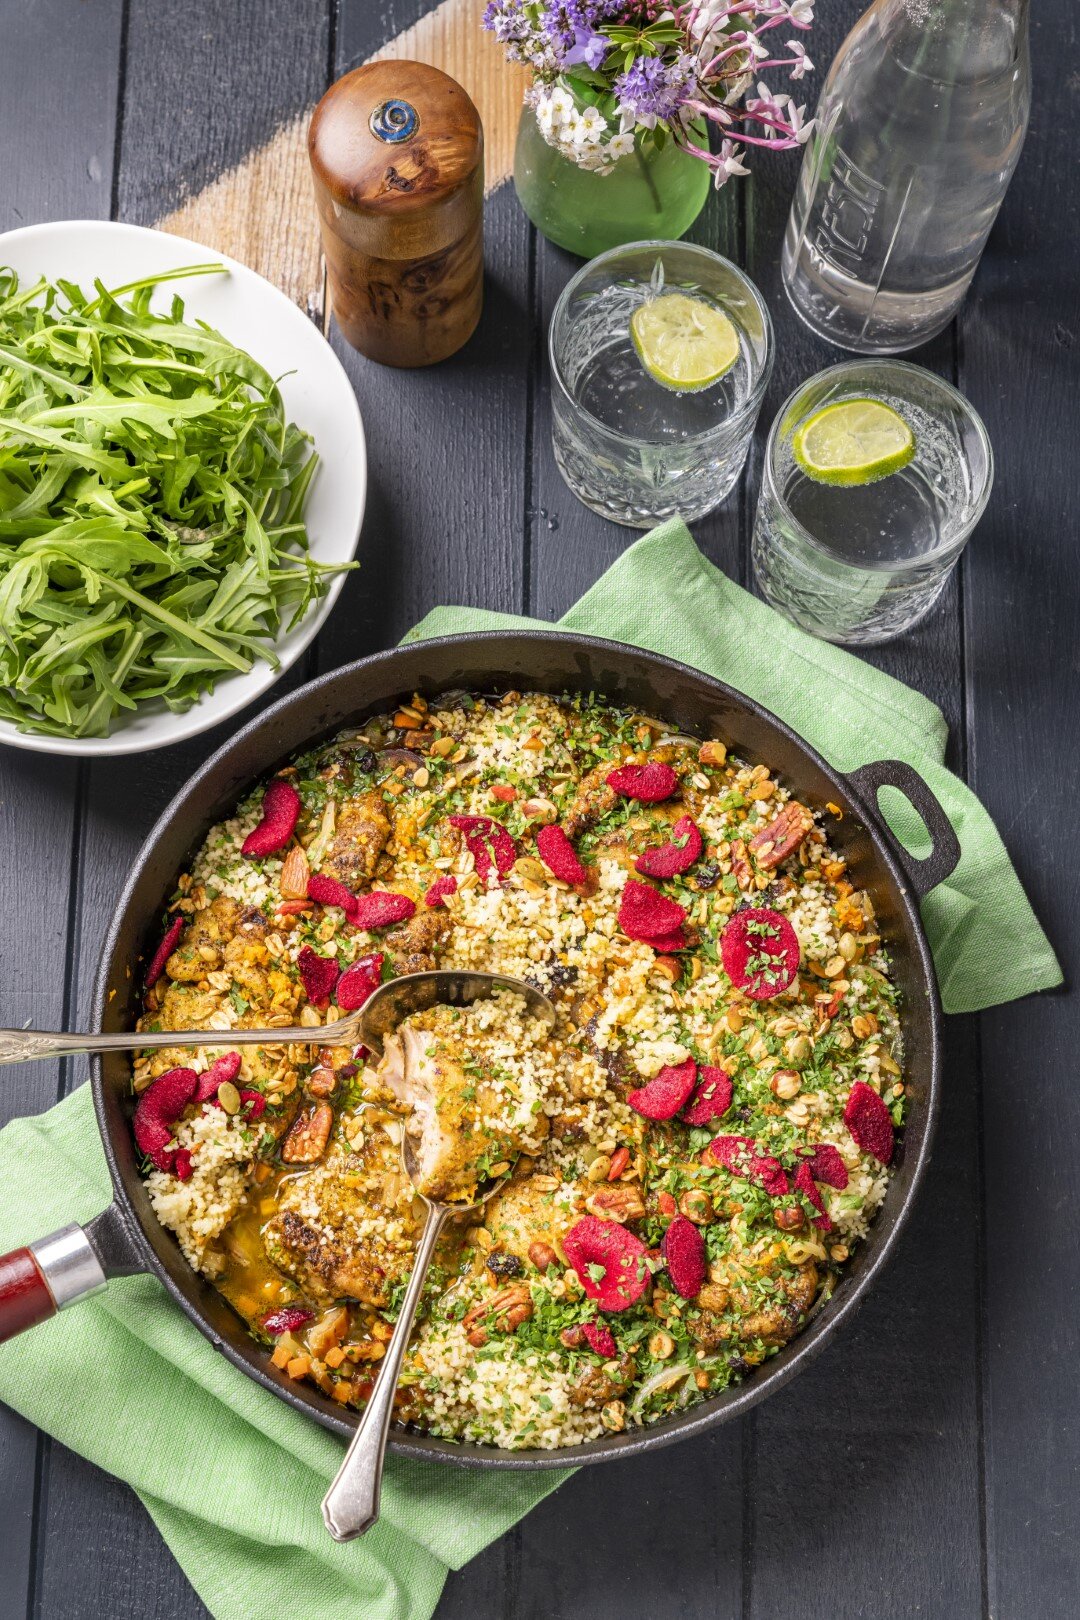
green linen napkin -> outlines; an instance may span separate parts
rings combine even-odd
[[[920,773],[949,815],[962,847],[961,860],[951,877],[922,901],[921,912],[934,957],[944,1010],[971,1012],[1062,983],[1061,970],[1025,895],[992,820],[973,793],[943,764],[948,730],[940,710],[926,698],[840,648],[812,638],[727,578],[699,552],[686,526],[675,518],[636,541],[558,623],[568,630],[626,642],[688,663],[736,688],[778,715],[842,772],[882,758],[901,758]],[[441,607],[429,614],[405,639],[495,629],[540,627],[536,620],[466,608]],[[927,839],[920,818],[893,789],[882,793],[882,810],[896,836],[917,855],[926,854]]]
[[[73,1449],[134,1486],[192,1583],[217,1620],[279,1620],[284,1601],[292,1620],[323,1620],[330,1611],[364,1616],[364,1620],[428,1620],[450,1567],[460,1567],[559,1484],[567,1470],[521,1475],[462,1470],[392,1458],[387,1465],[381,1523],[362,1541],[338,1547],[323,1530],[318,1504],[341,1459],[341,1444],[232,1369],[172,1303],[154,1278],[132,1276],[0,1350],[0,1398]],[[922,773],[953,819],[964,852],[956,873],[922,905],[947,1010],[983,1007],[1058,983],[1062,977],[990,819],[971,793],[942,765],[947,732],[940,712],[925,699],[844,652],[807,637],[726,579],[701,556],[684,526],[676,521],[637,541],[561,622],[575,630],[629,642],[689,661],[761,701],[845,770],[880,757],[902,757]],[[103,1209],[111,1193],[87,1087],[41,1117],[15,1122],[0,1133],[0,1252]],[[527,625],[532,621],[466,609],[438,609],[409,636]],[[900,836],[914,834],[910,813],[888,811]]]

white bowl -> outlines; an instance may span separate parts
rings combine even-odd
[[[320,459],[308,496],[305,515],[312,557],[323,563],[345,563],[354,556],[364,511],[367,483],[365,435],[358,403],[343,367],[312,321],[284,294],[247,267],[200,244],[139,226],[101,221],[68,221],[37,225],[0,234],[0,266],[12,266],[23,283],[41,276],[71,280],[88,290],[96,277],[113,287],[185,265],[220,261],[228,273],[167,283],[155,293],[153,308],[167,309],[175,293],[184,299],[186,317],[205,321],[255,357],[278,381],[287,417],[311,435]],[[283,633],[274,647],[281,664],[277,670],[260,661],[247,673],[221,676],[214,689],[182,714],[171,714],[163,704],[143,705],[128,718],[118,718],[109,737],[77,739],[22,732],[10,721],[0,720],[0,743],[46,753],[91,756],[135,753],[179,742],[226,720],[268,690],[308,646],[330,611],[345,579],[342,574],[331,580],[326,594],[291,632]]]

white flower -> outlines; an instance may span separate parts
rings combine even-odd
[[[813,130],[815,120],[812,118],[804,124],[803,120],[806,110],[805,105],[796,107],[792,102],[787,113],[787,119],[793,135],[799,144],[805,144]]]
[[[599,142],[603,133],[607,130],[607,121],[596,106],[586,105],[581,111],[574,123],[576,140],[593,144]]]
[[[747,175],[749,171],[742,162],[743,152],[733,141],[724,139],[714,170],[714,186],[719,190],[730,177]]]
[[[793,25],[806,28],[810,26],[813,21],[815,0],[792,0],[786,7],[786,17]]]
[[[539,127],[546,137],[551,134],[554,126],[554,116],[551,97],[547,95],[541,95],[538,99],[535,106],[535,113]]]
[[[794,62],[791,68],[790,76],[794,80],[802,79],[806,73],[813,70],[814,65],[800,41],[790,39],[787,43],[787,49],[793,53]]]
[[[563,85],[556,85],[549,96],[553,124],[557,127],[573,120],[576,115],[576,110],[573,96]]]
[[[614,159],[630,155],[634,149],[635,140],[632,131],[620,131],[611,137],[604,149],[606,154]]]

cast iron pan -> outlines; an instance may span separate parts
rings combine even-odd
[[[133,867],[105,946],[95,999],[95,1026],[106,1031],[131,1028],[139,1013],[140,965],[157,944],[165,899],[210,826],[227,814],[250,785],[270,773],[293,754],[418,692],[428,696],[451,689],[590,691],[661,717],[683,732],[722,738],[736,755],[768,765],[810,807],[840,806],[843,819],[829,818],[830,839],[848,862],[854,884],[870,891],[902,995],[909,1116],[886,1201],[833,1295],[801,1334],[737,1386],[661,1423],[555,1451],[506,1451],[396,1431],[390,1445],[397,1453],[433,1460],[522,1469],[594,1463],[663,1446],[731,1419],[783,1385],[822,1348],[864,1297],[897,1242],[929,1159],[940,1087],[940,1009],[931,959],[918,912],[918,900],[953,871],[960,847],[943,810],[917,773],[901,761],[879,761],[846,775],[837,772],[777,718],[736,691],[684,665],[615,642],[544,631],[446,637],[377,654],[310,683],[254,719],[201,768],[158,820]],[[92,1060],[94,1103],[114,1186],[114,1203],[84,1228],[72,1227],[0,1260],[0,1332],[14,1333],[103,1285],[108,1276],[152,1271],[200,1329],[241,1371],[333,1432],[350,1437],[358,1419],[313,1388],[287,1380],[220,1295],[190,1268],[171,1234],[156,1221],[135,1162],[129,1059],[111,1055]],[[930,855],[919,861],[893,843],[877,809],[877,791],[886,784],[901,790],[920,814],[933,843]]]

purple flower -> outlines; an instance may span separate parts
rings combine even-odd
[[[573,45],[563,54],[562,65],[566,68],[583,65],[595,70],[601,66],[610,48],[610,43],[605,36],[575,25]]]
[[[613,87],[624,122],[631,121],[651,127],[657,121],[670,121],[676,117],[681,106],[692,93],[694,60],[685,52],[671,62],[666,62],[659,57],[641,57],[615,79]]]

